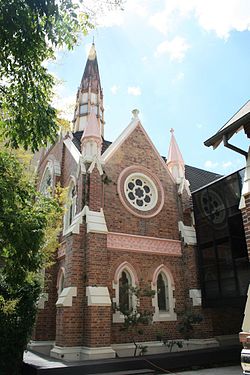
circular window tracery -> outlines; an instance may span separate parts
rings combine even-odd
[[[215,224],[219,224],[223,223],[226,215],[225,212],[225,206],[221,198],[218,193],[212,190],[209,190],[209,192],[206,192],[206,191],[202,193],[201,198],[202,207],[206,217],[208,217],[211,222]]]
[[[131,205],[137,209],[144,211],[148,211],[155,207],[157,203],[158,198],[158,194],[157,189],[153,181],[143,174],[134,173],[134,174],[129,175],[126,179],[124,183],[124,189],[125,195],[128,201]]]
[[[117,191],[120,199],[123,205],[129,212],[138,217],[145,218],[150,218],[155,216],[161,211],[164,204],[164,193],[162,184],[158,177],[150,170],[140,165],[133,165],[124,169],[119,176],[117,186]]]

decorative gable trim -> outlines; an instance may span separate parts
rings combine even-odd
[[[130,135],[140,122],[138,118],[133,118],[131,122],[129,124],[118,137],[108,148],[103,154],[102,156],[102,160],[105,162],[109,160],[117,150],[128,137]]]
[[[142,125],[139,119],[135,117],[130,123],[121,134],[108,148],[103,154],[101,159],[105,162],[107,162],[119,148],[123,143],[137,127],[139,127],[143,133],[145,137],[153,149],[157,156],[161,164],[173,182],[174,183],[176,182],[175,181],[167,166],[165,162],[154,145],[152,141]]]
[[[72,156],[78,165],[80,158],[81,155],[79,151],[74,144],[71,139],[68,138],[64,140],[64,143],[66,147],[69,151]]]

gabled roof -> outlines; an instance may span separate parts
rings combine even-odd
[[[217,148],[222,141],[225,135],[228,141],[233,135],[247,126],[248,127],[249,127],[250,121],[250,101],[249,99],[240,109],[240,110],[235,113],[229,120],[217,133],[203,143],[207,146],[213,146],[214,149]]]
[[[189,181],[190,185],[190,191],[193,192],[198,189],[207,185],[217,180],[222,177],[222,175],[211,172],[198,168],[187,165],[185,165],[185,176],[188,181]],[[75,145],[78,149],[80,152],[81,150],[81,139],[83,132],[81,131],[79,132],[73,133],[73,138],[72,140]],[[102,147],[102,154],[111,146],[112,142],[105,140],[103,140]],[[166,157],[162,157],[163,160],[166,161]]]

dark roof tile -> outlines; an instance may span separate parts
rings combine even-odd
[[[186,178],[190,183],[190,188],[191,192],[193,192],[198,189],[207,185],[208,184],[213,182],[222,177],[222,175],[207,171],[202,169],[187,165],[185,165],[185,174]]]

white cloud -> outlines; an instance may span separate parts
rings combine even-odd
[[[193,15],[197,20],[201,27],[207,31],[214,31],[218,37],[226,39],[229,37],[231,31],[235,30],[238,31],[250,30],[250,0],[190,0],[169,0],[165,2],[165,6],[161,11],[154,14],[149,18],[149,24],[154,27],[160,32],[165,35],[186,18]]]
[[[141,88],[138,86],[132,86],[128,87],[128,91],[127,89],[128,94],[135,96],[140,96],[141,94]]]
[[[226,162],[223,162],[222,165],[223,168],[226,169],[232,166],[234,164],[230,161]]]
[[[190,47],[190,45],[186,42],[185,38],[178,36],[175,37],[175,38],[170,41],[166,40],[158,45],[155,52],[155,57],[159,57],[164,54],[168,54],[170,58],[170,60],[175,60],[179,62],[183,60],[187,51]]]
[[[68,94],[66,89],[64,83],[60,81],[59,80],[57,84],[55,87],[55,93],[52,101],[52,105],[59,111],[59,117],[66,119],[69,121],[72,121],[74,113],[74,109],[76,100],[76,96],[74,95],[70,95]]]
[[[203,124],[199,123],[197,123],[196,126],[198,129],[202,129],[203,128]]]
[[[211,160],[207,160],[204,164],[205,169],[206,168],[210,168],[208,169],[213,168],[214,168],[218,166],[218,162],[212,162]]]
[[[172,29],[172,19],[171,15],[168,11],[164,10],[166,11],[158,12],[156,13],[149,18],[149,24],[155,28],[161,33],[165,35]]]
[[[149,9],[151,0],[127,0],[124,5],[125,12],[129,12],[137,16],[141,17],[145,17],[149,15],[150,14],[150,10]]]
[[[113,95],[116,95],[118,91],[119,88],[115,83],[110,89]]]
[[[121,26],[124,22],[124,15],[123,15],[121,10],[114,10],[110,11],[107,11],[102,14],[98,14],[96,18],[97,27],[106,27]]]
[[[175,84],[183,80],[184,78],[184,74],[183,72],[179,72],[172,80],[172,83]]]
[[[193,9],[200,25],[207,31],[214,31],[218,37],[225,38],[225,39],[229,37],[230,32],[234,30],[239,31],[250,30],[250,4],[249,0],[212,0],[208,1],[202,0],[195,0]]]

